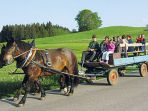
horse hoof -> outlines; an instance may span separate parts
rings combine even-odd
[[[66,93],[63,95],[67,96],[70,96],[70,93]]]
[[[46,97],[41,97],[40,100],[44,100],[45,98]]]
[[[67,93],[68,89],[66,88],[63,89],[63,90],[65,94]]]
[[[17,101],[19,99],[17,98],[13,98],[13,101]]]
[[[15,106],[20,107],[24,106],[24,104],[18,104]]]

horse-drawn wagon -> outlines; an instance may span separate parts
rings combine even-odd
[[[127,66],[130,66],[137,65],[139,70],[140,76],[143,77],[148,73],[148,59],[147,50],[148,43],[147,43],[144,45],[137,43],[133,43],[135,44],[120,44],[120,48],[133,47],[144,47],[144,49],[143,51],[139,51],[127,52],[125,49],[125,52],[122,52],[110,54],[109,61],[109,63],[108,64],[100,62],[90,62],[80,63],[80,65],[86,69],[82,71],[79,72],[81,72],[80,74],[85,76],[86,77],[103,77],[107,78],[108,84],[113,85],[117,84],[118,78],[119,76],[123,76],[124,75],[124,71]]]

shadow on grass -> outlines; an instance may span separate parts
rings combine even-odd
[[[21,82],[20,81],[18,82],[0,82],[0,99],[7,98],[14,96],[14,95],[16,92],[21,86]],[[42,86],[44,90],[49,90],[54,89],[58,87],[58,85],[54,83],[48,84],[50,83],[42,83]],[[35,88],[33,85],[31,88],[30,94],[31,93],[35,92]]]
[[[21,84],[20,80],[19,82],[0,82],[0,99],[13,96],[18,88],[19,88]]]

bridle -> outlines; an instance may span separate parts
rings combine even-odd
[[[22,68],[28,66],[33,59],[36,53],[37,49],[38,48],[34,48],[33,45],[30,49],[18,55],[14,56],[14,53],[13,56],[14,61],[15,60],[21,56],[27,53],[28,53],[25,58],[25,59],[22,64],[19,68]],[[15,49],[16,50],[17,50],[18,52],[19,48],[16,44]]]

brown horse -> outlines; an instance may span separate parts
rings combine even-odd
[[[39,80],[39,77],[52,75],[55,73],[48,72],[42,68],[38,65],[32,62],[33,61],[35,61],[41,65],[46,66],[50,68],[51,67],[59,71],[66,72],[71,74],[78,75],[78,70],[77,59],[75,55],[71,50],[63,48],[56,49],[40,50],[37,49],[32,47],[33,41],[30,45],[30,43],[26,43],[22,41],[16,41],[13,39],[12,39],[8,41],[7,42],[6,46],[3,46],[1,50],[0,61],[0,65],[1,69],[2,67],[10,64],[14,62],[12,61],[16,61],[17,67],[22,68],[25,74],[20,90],[18,90],[16,96],[15,94],[14,98],[18,99],[22,89],[23,91],[24,89],[25,93],[21,100],[18,104],[18,106],[25,104],[26,99],[27,95],[29,92],[32,85],[32,83],[39,87],[39,89],[41,93],[41,99],[45,97],[45,92],[43,89]],[[69,94],[74,92],[74,86],[78,85],[78,81],[79,81],[78,77],[74,77],[69,75],[61,75],[60,78],[59,83],[60,81],[60,89],[68,88],[67,89],[65,95],[69,95]],[[46,61],[51,62],[48,64],[48,66]]]

